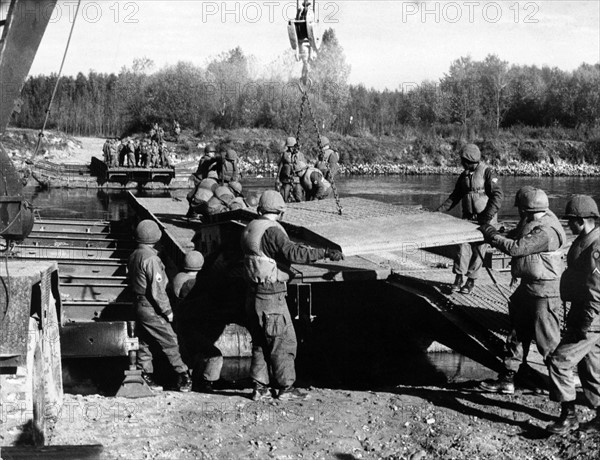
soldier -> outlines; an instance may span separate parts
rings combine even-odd
[[[576,391],[575,368],[577,366],[585,398],[591,407],[596,410],[596,417],[581,427],[585,431],[600,430],[600,234],[600,230],[595,226],[600,216],[596,202],[590,197],[583,195],[574,195],[566,205],[566,216],[570,230],[578,237],[573,242],[567,256],[567,267],[560,281],[560,292],[562,300],[571,302],[571,307],[566,320],[566,331],[559,345],[549,359],[549,365],[551,385],[551,399],[561,403],[561,413],[559,419],[546,427],[550,433],[565,434],[580,427],[575,407]]]
[[[445,212],[453,208],[461,201],[462,207],[462,218],[481,224],[495,223],[497,214],[502,202],[503,194],[497,179],[491,168],[481,161],[481,152],[475,144],[466,144],[461,151],[461,162],[464,169],[458,179],[454,190],[446,201],[439,206],[436,211]],[[459,290],[464,294],[471,294],[483,262],[482,258],[488,246],[483,243],[468,243],[459,245],[459,250],[454,261],[453,271],[456,275],[454,283],[451,287],[452,292]],[[467,275],[467,280],[463,287],[463,275]]]
[[[518,370],[524,371],[531,341],[535,340],[538,349],[545,363],[560,341],[560,314],[559,282],[563,269],[562,254],[559,249],[566,243],[566,235],[561,224],[555,214],[549,210],[548,196],[541,190],[535,189],[519,193],[519,211],[526,215],[511,237],[502,237],[491,224],[480,226],[486,242],[512,257],[511,270],[513,277],[522,279],[520,285],[511,296],[509,306],[509,316],[511,323],[511,331],[507,338],[504,361],[505,369],[496,381],[483,381],[480,386],[483,390],[508,394],[514,394],[514,378]]]
[[[280,158],[278,165],[278,171],[277,175],[278,181],[277,187],[286,203],[290,201],[290,195],[294,181],[293,157],[294,153],[294,148],[297,144],[295,137],[288,137],[285,145],[285,149]]]
[[[221,164],[221,182],[226,184],[232,181],[239,181],[240,177],[239,170],[239,161],[237,153],[234,149],[228,149],[222,159]]]
[[[109,166],[110,167],[118,167],[119,165],[119,152],[121,148],[121,144],[119,140],[120,139],[114,138],[116,139],[113,139],[110,145],[110,152],[111,162]]]
[[[149,143],[147,139],[145,139],[141,142],[140,149],[140,166],[144,168],[148,167],[149,159]]]
[[[173,126],[173,131],[175,139],[175,142],[179,143],[179,137],[181,132],[181,128],[179,122],[175,120],[174,119]]]
[[[102,148],[103,152],[103,158],[105,163],[109,168],[112,164],[111,149],[111,139],[107,138],[104,143]]]
[[[321,200],[329,197],[331,193],[331,184],[324,178],[322,173],[316,168],[308,165],[302,161],[298,160],[295,165],[295,172],[300,179],[300,183],[305,193],[305,198],[307,201],[316,200]]]
[[[199,161],[197,170],[196,175],[201,179],[207,178],[210,171],[216,171],[218,164],[216,157],[215,159],[216,148],[214,144],[209,144],[205,146],[204,155]]]
[[[218,186],[214,191],[214,196],[207,202],[208,214],[211,215],[218,214],[229,210],[229,206],[234,198],[232,191],[228,187],[224,186]]]
[[[331,181],[335,179],[335,177],[339,171],[339,155],[337,152],[330,148],[330,143],[328,138],[324,136],[320,136],[322,151],[319,155],[318,161],[316,162],[315,166],[323,175],[326,180]]]
[[[178,301],[178,303],[184,299],[195,285],[198,272],[202,269],[204,262],[204,257],[199,251],[190,251],[185,255],[183,271],[177,274],[172,281],[172,290],[174,295]]]
[[[135,155],[135,151],[136,149],[134,140],[130,139],[129,140],[127,144],[127,167],[134,167],[136,166]]]
[[[233,181],[228,184],[228,188],[232,191],[234,198],[229,204],[229,209],[231,210],[244,209],[248,207],[248,205],[243,195],[242,190],[242,184],[236,181]]]
[[[174,388],[180,391],[189,391],[191,387],[191,380],[189,375],[188,368],[181,358],[177,338],[170,323],[173,321],[173,312],[166,292],[167,278],[163,264],[154,246],[160,241],[162,234],[157,224],[151,220],[144,220],[138,224],[135,233],[135,238],[138,243],[138,247],[130,256],[128,262],[129,281],[135,296],[135,309],[137,324],[137,334],[139,338],[139,349],[137,357],[138,367],[142,369],[142,376],[151,388],[158,388],[153,377],[152,354],[149,347],[149,341],[155,341],[159,345],[177,374],[177,380]]]
[[[338,250],[314,248],[292,242],[283,228],[277,221],[281,218],[286,208],[282,196],[274,190],[267,190],[261,196],[258,206],[258,212],[261,217],[250,222],[242,234],[241,244],[244,255],[244,271],[249,284],[246,308],[249,331],[252,337],[253,349],[252,353],[251,376],[254,383],[253,400],[267,399],[271,397],[269,389],[270,373],[279,389],[278,398],[284,400],[307,397],[307,395],[293,388],[296,376],[294,362],[297,346],[295,331],[286,302],[287,282],[290,278],[290,263],[307,263],[326,258],[336,261],[343,259],[343,254]]]
[[[159,150],[158,145],[156,141],[152,141],[151,143],[150,150],[150,167],[153,168],[159,167]]]

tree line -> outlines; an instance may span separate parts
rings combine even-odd
[[[450,127],[465,133],[490,133],[515,126],[578,128],[595,134],[600,124],[600,64],[583,64],[574,71],[565,71],[558,68],[512,65],[491,54],[481,61],[461,56],[439,80],[404,85],[399,89],[382,91],[348,83],[350,68],[333,30],[325,31],[321,49],[311,71],[310,102],[319,129],[350,135],[399,135],[408,128],[427,129],[437,128],[441,132]],[[146,129],[155,122],[167,125],[177,120],[184,129],[192,129],[196,133],[206,133],[215,128],[273,128],[292,133],[297,129],[301,93],[292,70],[294,66],[293,56],[287,54],[258,70],[254,59],[238,47],[214,58],[205,67],[182,62],[154,71],[152,61],[146,58],[136,59],[131,67],[123,67],[117,75],[91,72],[61,78],[52,108],[48,126],[75,135],[116,136]],[[14,115],[13,126],[40,129],[57,75],[40,75],[28,78],[23,89],[21,112]],[[305,110],[304,121],[309,123],[309,113]]]

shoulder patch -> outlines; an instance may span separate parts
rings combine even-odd
[[[593,253],[593,258],[595,259],[599,259],[600,257],[600,251],[596,250]]]
[[[543,231],[542,230],[540,227],[537,227],[533,229],[531,233],[533,234],[537,234]]]
[[[498,178],[493,178],[491,179],[492,183],[496,183],[498,182]]]
[[[163,278],[161,274],[159,273],[157,273],[155,277],[156,281],[160,283],[161,281],[162,283]]]

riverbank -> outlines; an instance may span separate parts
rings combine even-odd
[[[457,175],[461,170],[456,152],[460,144],[458,139],[437,137],[420,138],[416,137],[399,138],[386,136],[379,138],[330,135],[331,145],[341,153],[341,175]],[[507,176],[551,177],[556,176],[600,176],[600,164],[595,163],[600,157],[600,140],[581,141],[542,139],[527,139],[505,133],[498,138],[491,140],[480,139],[476,141],[482,151],[484,160],[493,166],[498,175]],[[277,171],[277,164],[286,134],[280,131],[260,129],[240,129],[224,131],[217,131],[204,135],[184,131],[178,142],[168,141],[169,148],[175,153],[174,163],[199,160],[206,144],[213,143],[234,149],[238,152],[242,174],[248,176],[274,176]],[[89,164],[93,155],[102,159],[102,145],[105,139],[67,136],[63,133],[49,131],[45,137],[37,156],[33,158],[38,138],[35,130],[9,129],[0,139],[8,153],[19,169],[24,168],[26,163],[40,158],[59,164]],[[313,139],[303,139],[303,150],[311,161],[316,158],[316,146]]]
[[[549,436],[543,428],[559,413],[558,403],[549,403],[547,397],[519,391],[511,396],[478,393],[467,390],[473,384],[467,383],[439,386],[402,386],[365,391],[315,388],[307,388],[310,399],[300,402],[251,402],[249,389],[223,390],[213,394],[162,392],[152,398],[137,400],[99,396],[66,395],[63,410],[59,413],[50,445],[104,444],[104,459],[330,459],[441,460],[445,459],[536,460],[566,459],[595,460],[600,447],[600,433],[587,434],[578,432],[565,436]],[[589,419],[593,411],[579,407],[582,418]]]

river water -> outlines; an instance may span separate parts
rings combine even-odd
[[[453,189],[457,176],[379,176],[375,177],[353,177],[343,178],[336,182],[341,197],[356,196],[401,205],[422,205],[428,208],[435,208],[444,200]],[[27,187],[24,194],[39,210],[40,216],[120,220],[130,213],[126,200],[126,193],[117,190],[73,189],[54,189],[43,191]],[[600,201],[600,177],[498,177],[505,195],[504,201],[500,215],[501,219],[517,219],[517,212],[513,206],[515,193],[521,186],[530,185],[545,190],[549,197],[551,209],[560,216],[564,211],[566,202],[571,194],[588,194]],[[252,179],[242,181],[248,193],[259,193],[273,186],[274,179]],[[174,190],[169,192],[143,192],[147,195],[184,197],[188,190]],[[451,212],[458,217],[460,205]]]
[[[336,183],[341,197],[355,196],[400,205],[422,205],[428,208],[435,208],[447,197],[454,187],[456,176],[389,176],[385,177],[357,177],[343,178]],[[127,193],[116,190],[109,191],[88,189],[54,189],[42,191],[32,188],[25,188],[25,194],[38,210],[40,216],[51,217],[121,220],[131,215],[131,211],[127,203]],[[542,177],[538,178],[520,177],[500,177],[499,181],[505,194],[501,215],[501,219],[513,220],[518,218],[516,210],[513,206],[515,193],[521,186],[530,185],[544,189],[549,196],[551,209],[560,215],[564,212],[566,202],[571,194],[588,194],[600,201],[600,178],[560,177]],[[454,353],[429,353],[427,367],[431,367],[443,375],[449,381],[477,380],[493,376],[492,372],[464,356]],[[273,179],[249,179],[242,182],[248,193],[259,193],[273,186]],[[143,192],[147,195],[184,197],[188,190],[149,192]],[[457,216],[460,211],[460,205],[451,212]]]

